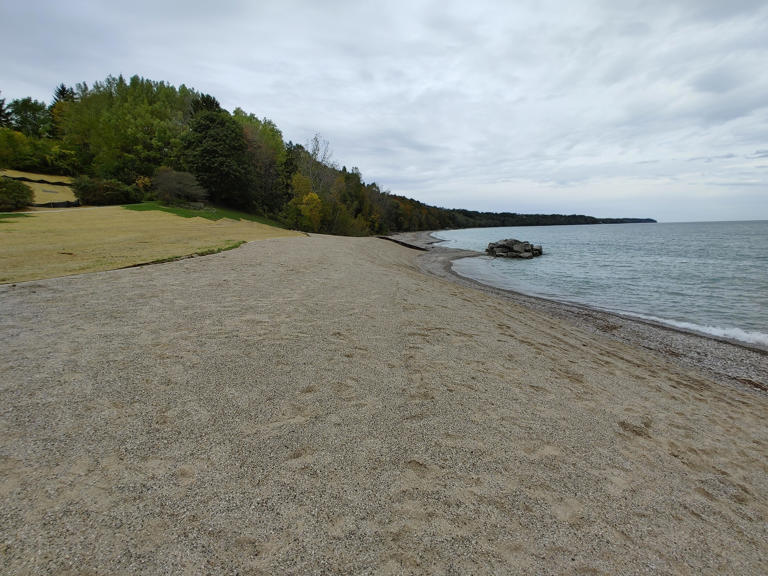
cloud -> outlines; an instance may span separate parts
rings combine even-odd
[[[318,131],[330,140],[339,163],[359,167],[365,178],[393,191],[437,204],[492,209],[555,211],[559,202],[571,211],[607,214],[602,207],[622,208],[622,215],[663,215],[675,201],[688,202],[701,190],[700,218],[711,203],[711,219],[723,208],[710,191],[768,185],[763,159],[768,138],[768,69],[768,8],[762,0],[646,0],[569,2],[565,0],[394,1],[382,4],[334,0],[322,3],[294,0],[279,2],[140,1],[115,5],[47,0],[32,4],[6,2],[0,6],[0,19],[6,24],[0,46],[5,56],[0,88],[6,100],[29,95],[48,101],[56,84],[100,80],[108,74],[134,74],[193,87],[216,96],[229,110],[237,106],[275,121],[287,139],[303,143]],[[757,196],[732,196],[744,217],[768,216]]]

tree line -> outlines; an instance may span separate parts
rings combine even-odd
[[[71,87],[62,84],[55,88],[50,105],[28,97],[7,102],[0,97],[0,167],[54,174],[81,176],[76,182],[76,192],[88,203],[118,203],[158,198],[166,202],[207,202],[277,219],[291,227],[307,231],[346,235],[386,234],[391,232],[467,227],[591,223],[606,221],[586,216],[536,215],[479,212],[434,207],[381,189],[376,183],[365,183],[359,169],[340,167],[332,160],[328,143],[317,136],[304,145],[285,141],[279,128],[268,118],[260,118],[237,107],[232,113],[222,108],[216,98],[182,85],[178,87],[138,77],[111,76],[90,86],[83,82]]]

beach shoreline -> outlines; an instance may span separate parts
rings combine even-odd
[[[417,258],[422,271],[505,298],[533,309],[551,314],[589,331],[660,354],[668,361],[685,367],[699,369],[718,382],[730,386],[745,386],[768,394],[768,349],[735,340],[702,333],[651,320],[600,309],[577,303],[559,301],[496,287],[456,273],[452,267],[452,262],[460,258],[482,256],[479,252],[449,248],[439,245],[444,241],[434,236],[432,231],[397,233],[391,238],[426,251]]]
[[[421,253],[380,239],[311,235],[250,242],[232,251],[166,263],[0,286],[0,573],[19,574],[511,574],[762,574],[768,569],[768,396],[753,387],[721,384],[706,372],[644,347],[617,339],[589,318],[580,325],[573,317],[425,270],[447,268],[439,249]]]

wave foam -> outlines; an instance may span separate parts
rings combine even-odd
[[[736,340],[765,347],[768,348],[768,334],[755,331],[747,331],[737,327],[727,328],[719,327],[672,320],[651,316],[639,314],[630,314],[635,316],[679,328],[693,331],[722,338]]]

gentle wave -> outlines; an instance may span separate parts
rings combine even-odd
[[[754,331],[747,331],[736,327],[730,328],[726,328],[714,326],[705,326],[693,323],[672,320],[646,315],[634,313],[622,312],[622,314],[656,322],[672,326],[678,328],[727,339],[740,341],[768,348],[768,334]]]
[[[748,343],[768,349],[768,334],[756,331],[750,331],[735,327],[725,328],[716,326],[702,325],[690,322],[679,321],[622,310],[609,308],[554,298],[519,290],[513,290],[525,295],[544,299],[565,304],[575,304],[610,313],[623,315],[651,321],[681,329],[695,332],[705,335]],[[454,272],[460,275],[494,287],[509,290],[499,278],[493,278],[492,274],[484,274],[476,272],[472,274],[457,269],[455,264],[464,261],[479,260],[475,257],[455,260],[452,267]]]
[[[442,231],[434,236],[447,241],[449,247],[483,251],[488,242],[511,237],[521,238],[544,246],[544,257],[525,262],[480,258],[455,260],[453,265],[455,272],[501,288],[562,302],[570,302],[610,312],[644,318],[676,328],[768,349],[768,221],[730,222],[578,226],[478,229]]]

